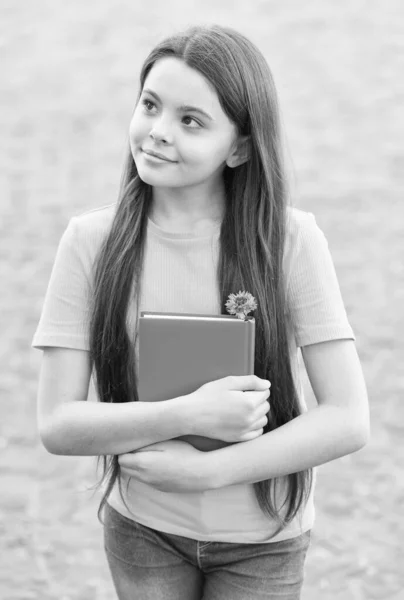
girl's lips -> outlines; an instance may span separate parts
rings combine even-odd
[[[142,150],[147,156],[168,162],[174,163],[175,162],[176,162],[161,154],[153,151],[146,150]]]

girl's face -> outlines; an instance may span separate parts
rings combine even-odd
[[[236,126],[231,122],[221,107],[216,91],[200,73],[187,65],[180,59],[168,57],[157,61],[147,76],[141,96],[133,115],[130,125],[130,147],[140,178],[152,186],[177,188],[207,184],[209,189],[221,180],[221,175],[227,160],[232,153],[238,138]],[[156,159],[147,154],[148,150],[163,154],[168,160]]]

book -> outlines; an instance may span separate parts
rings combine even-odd
[[[139,358],[138,393],[140,401],[161,401],[190,394],[206,383],[232,375],[240,376],[254,374],[255,344],[255,320],[249,317],[244,321],[233,315],[221,315],[141,311],[139,319]],[[211,451],[231,444],[231,442],[195,435],[187,435],[174,438],[189,442],[196,448],[203,451]]]

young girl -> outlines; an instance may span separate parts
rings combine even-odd
[[[163,41],[148,55],[140,74],[140,91],[129,129],[130,147],[117,203],[72,217],[60,241],[40,321],[32,345],[44,351],[38,393],[38,425],[43,444],[51,454],[103,456],[104,493],[98,515],[104,510],[105,551],[119,599],[194,600],[300,599],[304,562],[314,518],[312,468],[362,448],[369,436],[367,395],[362,373],[326,240],[312,214],[288,207],[276,93],[266,59],[246,37],[226,27],[195,27]],[[230,294],[246,289],[257,301],[254,376],[230,376],[208,383],[188,395],[156,403],[142,402],[137,390],[139,343],[136,335],[140,310],[228,315],[225,305]],[[308,412],[302,396],[297,358],[299,347],[319,406]],[[190,433],[228,442],[226,446],[206,453],[176,438]],[[94,378],[99,403],[86,402],[91,374]]]

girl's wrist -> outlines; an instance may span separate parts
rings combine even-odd
[[[214,457],[217,451],[203,452],[199,451],[195,459],[195,471],[201,486],[201,490],[212,490],[220,487],[220,474],[215,467],[215,461]]]
[[[172,423],[173,433],[170,439],[186,435],[193,433],[193,426],[194,420],[187,394],[183,396],[179,396],[159,403],[162,411],[162,417],[166,422],[168,421]]]

